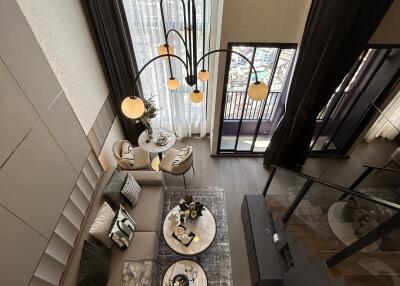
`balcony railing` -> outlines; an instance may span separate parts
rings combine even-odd
[[[261,101],[254,101],[246,97],[246,93],[243,91],[227,91],[226,96],[225,108],[224,115],[224,119],[229,120],[240,120],[241,118],[245,120],[258,120],[261,116],[265,100]],[[266,100],[267,100],[264,111],[262,115],[263,120],[271,121],[275,112],[279,99],[281,92],[270,92]]]

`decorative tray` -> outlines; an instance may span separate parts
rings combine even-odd
[[[168,144],[169,142],[168,136],[167,138],[165,135],[163,135],[158,137],[157,137],[155,141],[155,145],[160,146],[164,146]]]
[[[196,235],[192,232],[190,230],[190,233],[188,235],[190,239],[186,244],[181,241],[175,234],[175,231],[172,235],[172,237],[173,237],[177,240],[182,244],[187,247],[188,247],[193,240]],[[186,232],[187,228],[184,225],[180,224],[176,227],[182,227]]]

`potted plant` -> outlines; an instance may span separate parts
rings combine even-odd
[[[137,123],[140,122],[145,126],[148,135],[147,142],[150,142],[150,139],[152,139],[153,130],[152,129],[151,123],[151,119],[155,118],[159,109],[157,108],[156,108],[153,96],[148,99],[143,99],[143,102],[145,107],[145,111],[141,117],[137,120]]]
[[[198,218],[202,216],[202,213],[205,209],[204,205],[199,202],[195,202],[193,199],[193,196],[189,195],[182,199],[181,200],[179,204],[181,220],[188,219],[192,221],[196,221]]]

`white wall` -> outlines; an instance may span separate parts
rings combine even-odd
[[[17,1],[48,61],[75,113],[85,133],[88,134],[100,110],[104,103],[109,91],[95,48],[85,16],[79,0],[17,0]]]
[[[222,9],[219,11],[221,19],[220,28],[221,29],[219,47],[222,48],[227,48],[229,42],[284,43],[300,43],[310,5],[312,0],[249,0],[245,1],[239,0],[224,0]],[[216,154],[222,97],[226,59],[226,54],[220,54],[213,68],[210,69],[215,77],[215,93],[211,95],[214,109],[212,124],[211,149],[212,154]]]

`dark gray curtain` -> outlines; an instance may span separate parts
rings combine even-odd
[[[264,155],[264,165],[274,164],[288,166],[302,165],[307,156],[315,125],[317,115],[327,103],[336,88],[365,48],[370,38],[393,1],[391,0],[313,0],[307,21],[289,93],[284,116],[278,126]]]
[[[122,114],[120,106],[122,101],[125,97],[133,95],[133,82],[138,70],[131,40],[129,28],[127,22],[122,0],[81,0],[96,46],[114,101],[117,112],[124,132],[126,137],[131,143],[136,144],[138,136],[143,129],[141,125],[136,124]],[[136,87],[136,95],[142,97],[142,89],[139,81]]]

